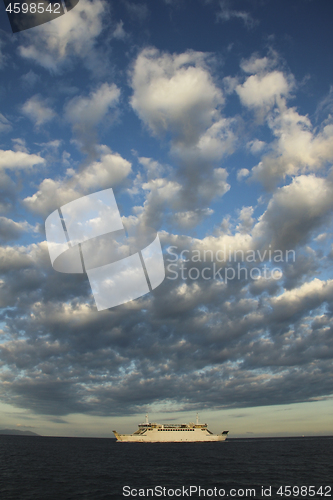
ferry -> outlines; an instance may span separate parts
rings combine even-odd
[[[149,421],[148,414],[146,414],[145,423],[139,424],[138,426],[138,430],[132,434],[120,434],[114,430],[113,432],[118,442],[144,442],[148,443],[163,442],[210,442],[225,441],[229,432],[224,430],[221,434],[215,435],[208,429],[207,424],[200,424],[198,414],[196,418],[196,423],[180,424],[164,424],[150,423]]]

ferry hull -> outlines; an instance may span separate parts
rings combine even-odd
[[[161,432],[155,433],[151,432],[150,435],[121,434],[115,431],[114,430],[113,432],[116,437],[118,442],[136,442],[145,443],[168,442],[221,442],[226,440],[227,434],[214,435],[210,434],[207,435],[203,433],[192,433],[196,435],[174,435],[179,434],[175,431],[171,432]],[[183,432],[178,432],[181,434],[186,434]]]

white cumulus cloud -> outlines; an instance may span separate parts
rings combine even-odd
[[[189,51],[178,55],[174,54],[161,53],[156,49],[151,48],[142,50],[135,62],[132,77],[132,85],[134,92],[131,101],[132,106],[144,122],[155,135],[166,132],[171,133],[175,140],[189,144],[196,143],[199,136],[209,128],[215,120],[217,106],[221,105],[224,101],[221,90],[216,87],[210,74],[206,68],[205,61],[208,56],[200,52]]]
[[[71,56],[75,56],[85,60],[92,57],[96,38],[101,34],[103,26],[102,21],[106,8],[106,3],[101,0],[81,0],[76,6],[66,14],[51,22],[43,24],[34,28],[33,33],[29,33],[27,36],[28,43],[19,47],[19,52],[22,57],[29,59],[53,72],[57,72],[61,67]]]
[[[92,127],[98,124],[103,119],[110,109],[117,104],[120,95],[120,91],[115,84],[111,84],[103,83],[99,88],[92,92],[87,97],[83,96],[77,96],[70,100],[66,107],[65,112],[66,118],[76,127],[81,127],[83,126]]]
[[[35,165],[42,164],[46,161],[38,155],[33,154],[29,154],[25,152],[20,151],[4,150],[0,150],[0,169],[4,169],[13,170],[30,168]]]
[[[50,121],[57,115],[50,106],[49,108],[47,101],[37,94],[26,101],[22,107],[22,111],[24,115],[25,115],[33,121],[37,127]]]

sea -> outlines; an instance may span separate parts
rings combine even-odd
[[[137,498],[196,498],[261,499],[265,498],[282,499],[333,499],[333,436],[325,437],[228,439],[222,443],[119,443],[113,439],[44,437],[0,435],[0,500],[99,500]]]

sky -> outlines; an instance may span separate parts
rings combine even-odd
[[[17,428],[45,435],[112,437],[112,430],[133,433],[148,411],[151,420],[162,422],[194,421],[196,412],[214,433],[229,429],[230,437],[333,434],[333,337],[332,220],[333,198],[333,138],[332,3],[325,0],[165,0],[129,1],[80,0],[74,9],[55,20],[13,35],[2,4],[0,19],[0,428]],[[112,187],[124,225],[150,227],[157,231],[162,245],[166,274],[163,284],[138,299],[98,312],[87,275],[58,273],[51,265],[45,233],[45,219],[55,210],[76,199]]]

